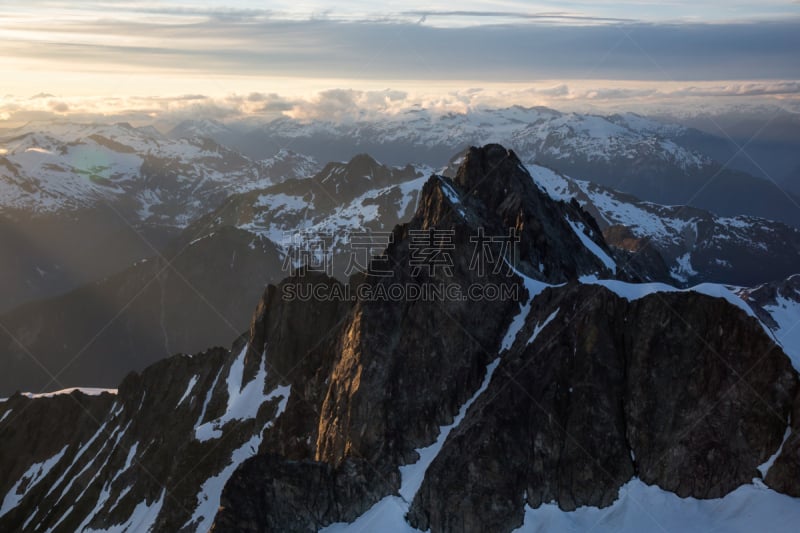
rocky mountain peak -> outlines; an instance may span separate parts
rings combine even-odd
[[[489,144],[482,147],[470,147],[467,151],[454,179],[456,183],[478,196],[487,199],[491,196],[490,192],[501,186],[505,188],[520,182],[520,172],[527,174],[520,168],[522,163],[513,151],[498,144]]]
[[[318,173],[313,178],[331,197],[338,199],[354,198],[372,188],[385,187],[406,181],[417,176],[416,172],[412,166],[408,165],[402,168],[396,168],[383,165],[367,154],[358,154],[346,163],[338,162],[330,162]]]
[[[582,275],[621,276],[626,279],[637,277],[617,269],[613,253],[608,247],[595,220],[576,203],[554,200],[539,188],[513,151],[495,143],[481,147],[471,147],[466,153],[452,179],[442,176],[432,177],[423,189],[417,215],[410,225],[419,224],[423,227],[456,226],[467,227],[469,232],[480,229],[487,235],[503,235],[513,231],[519,239],[514,266],[532,278],[557,283],[576,279]]]

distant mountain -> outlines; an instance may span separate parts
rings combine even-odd
[[[176,140],[160,135],[154,128],[136,128],[124,123],[109,125],[91,124],[48,123],[29,125],[6,134],[0,141],[3,151],[0,157],[0,205],[6,211],[23,211],[36,214],[71,211],[104,202],[114,205],[130,222],[183,227],[231,194],[265,186],[277,178],[303,177],[316,170],[316,163],[308,158],[287,152],[279,152],[265,161],[253,161],[213,141],[209,137]]]
[[[123,380],[116,394],[73,394],[34,399],[18,394],[0,403],[0,529],[11,531],[351,531],[364,530],[453,532],[534,531],[566,523],[602,523],[628,531],[645,530],[655,514],[673,523],[726,530],[741,527],[790,532],[800,517],[800,421],[800,377],[791,362],[746,303],[724,285],[707,284],[687,291],[659,283],[632,283],[590,215],[577,202],[551,199],[512,151],[493,145],[471,149],[453,179],[433,174],[424,184],[412,220],[395,228],[383,262],[388,277],[356,276],[348,286],[320,273],[305,272],[264,290],[248,329],[230,347],[171,357]],[[375,294],[387,287],[446,285],[466,291],[504,285],[519,289],[507,298],[286,298],[287,290],[311,285],[322,295],[343,294],[354,283]],[[486,235],[504,235],[513,227],[519,238],[518,255],[506,256],[497,242],[486,245],[500,267],[480,273],[474,267],[473,239],[482,227]],[[434,250],[449,251],[448,268],[416,269],[416,235],[451,234],[453,247],[432,244]]]
[[[513,147],[527,165],[542,165],[662,204],[684,203],[714,175],[713,179],[691,203],[732,218],[742,213],[796,224],[800,215],[793,198],[771,189],[770,183],[723,170],[717,162],[691,148],[699,131],[630,114],[601,116],[562,113],[544,108],[512,108],[440,116],[421,110],[356,124],[303,123],[285,118],[257,128],[206,120],[187,121],[165,136],[151,127],[134,128],[126,124],[35,123],[13,130],[4,130],[0,139],[0,244],[6,252],[0,256],[0,313],[27,302],[54,296],[122,270],[133,262],[158,252],[190,223],[223,205],[231,195],[254,198],[252,192],[265,190],[283,181],[311,177],[322,169],[316,161],[334,160],[366,152],[391,165],[412,163],[424,175],[467,145],[500,140]],[[781,257],[763,263],[761,253],[743,269],[744,255],[737,252],[736,268],[725,266],[732,258],[697,252],[679,276],[688,279],[717,279],[746,285],[789,276],[785,252],[770,248]],[[348,227],[376,218],[362,205],[353,205],[342,214],[349,217]],[[287,211],[277,216],[285,222],[256,221],[262,234],[269,225],[281,230],[296,227]],[[765,234],[758,242],[781,241],[792,251],[793,238]],[[673,246],[664,258],[672,269],[681,246]],[[314,194],[324,195],[330,188],[317,181]],[[606,235],[615,242],[629,238],[618,231]],[[749,277],[760,265],[769,265],[760,278]],[[697,230],[714,232],[720,226],[701,223]],[[411,185],[396,193],[410,199]],[[271,215],[269,209],[257,208],[263,218]],[[301,196],[286,193],[297,201]]]
[[[595,217],[604,234],[606,241],[614,247],[638,254],[654,250],[662,257],[669,271],[668,282],[682,286],[687,286],[708,281],[749,286],[787,277],[800,271],[800,230],[768,219],[745,216],[723,217],[704,210],[683,206],[665,206],[642,201],[634,197],[588,181],[572,179],[549,168],[533,165],[528,167],[535,180],[554,198],[567,200],[574,198]]]
[[[154,255],[154,250],[160,250],[177,235],[177,228],[155,226],[143,227],[131,226],[108,206],[97,206],[63,213],[41,214],[0,210],[0,246],[4,252],[0,256],[0,312],[6,311],[21,304],[54,296],[95,281],[126,268],[136,260]]]
[[[734,107],[724,112],[699,113],[687,116],[661,117],[666,122],[679,122],[687,126],[685,133],[676,137],[676,142],[699,151],[718,161],[727,162],[731,167],[765,179],[774,180],[788,191],[800,194],[800,117],[784,107],[766,106],[739,108]]]
[[[170,130],[167,136],[174,139],[200,139],[204,138],[209,139],[215,139],[233,132],[225,125],[218,121],[211,119],[190,119],[182,122]]]
[[[126,124],[102,125],[83,125],[67,123],[33,123],[25,127],[6,131],[0,141],[0,245],[4,253],[0,255],[0,313],[24,303],[57,295],[125,269],[134,261],[151,256],[160,251],[192,221],[216,208],[231,194],[261,188],[284,180],[313,175],[320,168],[313,159],[291,152],[279,152],[267,160],[253,161],[208,139],[174,140],[162,135],[152,128],[134,128]]]
[[[303,122],[283,117],[259,127],[233,124],[212,127],[180,126],[174,131],[190,130],[192,135],[202,132],[253,157],[267,157],[283,147],[311,155],[320,160],[333,160],[366,152],[389,164],[403,164],[410,161],[437,166],[453,153],[473,145],[500,142],[514,149],[525,164],[538,163],[554,167],[570,175],[587,176],[596,183],[665,205],[686,204],[726,216],[747,215],[763,217],[800,227],[800,200],[792,193],[785,193],[772,182],[725,166],[727,160],[717,161],[698,150],[709,144],[693,141],[709,135],[679,125],[660,122],[629,113],[606,116],[559,112],[551,109],[514,107],[505,109],[477,109],[464,114],[453,113],[438,115],[426,110],[411,110],[398,115],[350,123],[317,121]]]
[[[259,295],[252,290],[283,278],[281,255],[272,242],[234,228],[224,227],[190,242],[188,233],[165,248],[163,256],[138,261],[120,272],[82,286],[63,295],[26,304],[0,314],[0,365],[7,371],[0,374],[0,397],[18,390],[38,392],[91,383],[95,386],[114,388],[129,371],[140,370],[157,361],[179,352],[191,353],[212,346],[225,344],[246,326]]]
[[[290,180],[265,188],[231,196],[219,208],[200,219],[193,226],[193,231],[211,233],[219,226],[232,226],[259,236],[268,238],[287,254],[295,236],[301,239],[322,239],[326,253],[332,256],[331,261],[334,272],[343,279],[352,249],[351,240],[353,235],[368,232],[388,234],[395,225],[410,219],[417,206],[421,189],[431,172],[429,167],[391,167],[381,164],[367,154],[359,154],[346,163],[331,162],[311,178]],[[387,243],[383,242],[376,252]]]

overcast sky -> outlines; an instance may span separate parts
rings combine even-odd
[[[384,113],[410,105],[463,107],[473,105],[632,106],[726,97],[726,101],[777,102],[793,109],[800,93],[800,4],[796,1],[700,1],[484,2],[395,2],[387,9],[374,2],[344,1],[332,8],[324,2],[271,2],[179,0],[145,1],[116,0],[69,2],[41,0],[2,0],[0,10],[0,124],[55,115],[126,113],[144,116],[205,110],[222,118],[227,113],[311,113],[335,95],[348,94],[351,105],[371,105]]]

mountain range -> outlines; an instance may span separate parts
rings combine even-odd
[[[224,124],[208,120],[184,122],[173,130],[174,137],[210,137],[253,158],[270,157],[280,149],[289,149],[312,156],[320,161],[338,160],[366,152],[390,165],[403,165],[409,162],[437,167],[453,154],[473,145],[499,142],[513,149],[525,164],[539,163],[556,168],[569,175],[591,178],[593,182],[632,194],[643,200],[669,205],[689,205],[727,216],[742,214],[767,218],[800,227],[800,202],[794,188],[759,171],[757,178],[745,171],[755,166],[747,155],[751,143],[736,144],[721,130],[714,135],[692,128],[628,113],[603,116],[583,113],[565,113],[542,107],[527,108],[516,106],[510,108],[469,110],[463,113],[437,113],[422,109],[414,109],[393,115],[349,121],[302,120],[283,117],[264,124],[240,123]],[[770,152],[761,142],[758,157],[769,159],[761,167],[770,167],[776,149],[787,162],[782,167],[791,166],[792,151],[776,140]],[[746,157],[747,165],[735,167],[728,165]]]
[[[327,169],[315,177],[270,193],[304,197],[322,184],[342,193],[341,182],[355,188],[342,202],[363,198],[368,175],[378,182],[384,217],[402,217],[416,204],[409,221],[390,227],[391,238],[379,261],[383,276],[355,275],[344,282],[320,272],[302,270],[263,291],[247,330],[230,346],[166,358],[123,379],[116,389],[37,396],[15,394],[0,404],[0,529],[12,531],[354,531],[379,527],[387,531],[535,531],[573,523],[621,532],[657,528],[792,531],[800,515],[800,380],[792,315],[800,319],[797,277],[745,289],[707,282],[686,289],[658,281],[690,273],[671,271],[666,260],[637,261],[645,251],[608,245],[605,236],[628,215],[634,237],[646,239],[644,219],[662,214],[676,224],[685,223],[682,212],[634,201],[524,162],[515,152],[496,144],[467,150],[449,177],[440,173],[426,177],[416,199],[407,200],[401,184],[421,179],[413,169],[387,169],[382,177],[367,159]],[[474,295],[496,286],[514,289],[508,298],[375,298],[389,287],[445,286]],[[475,235],[506,236],[510,227],[518,240],[515,254],[508,255],[496,240],[486,246],[496,268],[475,270]],[[450,258],[433,269],[415,269],[420,235],[448,235],[451,246],[431,245]],[[258,211],[232,223],[253,224],[250,235],[269,230]],[[314,298],[286,297],[305,286],[316,287]],[[356,299],[323,297],[347,293],[349,287],[362,287]],[[271,219],[282,212],[260,195]],[[647,242],[656,248],[670,236],[652,235]],[[762,221],[743,217],[738,224],[764,225]],[[737,227],[712,214],[711,223]],[[234,213],[255,202],[232,203]],[[605,232],[592,210],[605,217]],[[578,190],[578,199],[557,197]]]

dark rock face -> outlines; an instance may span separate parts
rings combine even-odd
[[[630,347],[628,417],[628,436],[637,459],[638,476],[647,483],[653,483],[682,497],[717,498],[760,475],[754,470],[778,449],[785,431],[797,385],[797,378],[789,360],[763,331],[754,319],[744,317],[740,310],[697,294],[688,293],[684,295],[664,294],[634,302],[630,314],[637,317],[637,328]]]
[[[777,491],[796,497],[800,497],[800,451],[800,389],[794,399],[794,407],[792,413],[790,430],[773,465],[769,470],[765,479],[767,485]]]
[[[282,285],[271,285],[267,286],[251,320],[247,353],[245,361],[245,377],[254,376],[265,352],[269,351],[268,366],[281,381],[298,385],[303,384],[297,380],[307,378],[308,372],[318,369],[323,362],[310,356],[324,339],[330,336],[341,322],[349,307],[349,303],[336,301],[324,302],[283,298],[282,289],[287,284],[325,285],[331,293],[335,286],[342,287],[341,283],[320,273],[306,272],[301,275],[285,279]]]
[[[535,507],[554,500],[565,511],[585,505],[604,507],[615,501],[619,487],[634,476],[684,497],[712,498],[721,496],[760,475],[756,469],[779,447],[798,380],[785,355],[771,352],[772,343],[755,322],[724,301],[697,294],[652,295],[631,303],[599,287],[573,286],[567,289],[548,289],[538,299],[512,350],[503,353],[493,381],[435,459],[411,508],[410,522],[419,529],[435,531],[507,531],[522,524],[523,504]],[[526,339],[557,309],[558,314],[529,345]],[[687,335],[686,320],[707,336]]]
[[[603,236],[610,247],[618,264],[628,274],[629,278],[638,282],[663,282],[668,283],[676,281],[670,276],[670,272],[662,254],[662,250],[648,238],[636,237],[626,226],[616,225],[603,229]]]
[[[482,313],[475,313],[474,302],[449,300],[440,302],[358,302],[344,330],[328,393],[322,408],[316,456],[318,460],[335,463],[354,453],[382,466],[413,461],[419,443],[434,440],[440,426],[446,423],[477,387],[517,305],[516,301],[481,302]],[[414,220],[395,231],[395,245],[388,247],[389,263],[394,265],[392,278],[375,283],[455,282],[465,289],[473,283],[510,283],[505,271],[480,278],[471,266],[470,239],[476,226],[500,235],[515,227],[520,233],[519,267],[551,281],[605,268],[593,254],[585,249],[565,218],[580,221],[585,215],[577,206],[554,202],[537,189],[512,152],[495,145],[470,151],[453,184],[445,178],[432,178],[423,189],[422,200]],[[452,231],[454,245],[452,277],[437,273],[430,279],[412,275],[408,268],[410,253],[409,234],[414,231],[434,229]],[[530,267],[544,263],[544,269]]]
[[[587,238],[595,243],[604,253],[611,254],[594,219],[575,202],[567,203],[554,201],[534,184],[530,176],[514,153],[498,145],[489,145],[482,148],[470,148],[453,181],[459,188],[459,193],[475,201],[473,208],[484,220],[492,222],[497,232],[515,228],[521,237],[519,245],[520,266],[528,276],[556,283],[577,278],[580,274],[597,273],[607,276],[613,274],[597,257],[586,250],[570,223],[582,228]]]
[[[385,491],[391,490],[370,464],[360,459],[348,459],[336,468],[327,463],[311,461],[287,461],[284,457],[271,454],[262,454],[247,462],[235,472],[222,499],[221,506],[212,530],[216,533],[229,532],[300,531],[315,532],[325,526],[338,521],[352,521],[377,501]]]
[[[318,173],[312,179],[324,188],[326,192],[338,200],[354,198],[372,188],[388,186],[417,177],[416,171],[409,165],[403,168],[392,168],[382,165],[366,154],[358,154],[346,163],[330,162]]]
[[[93,397],[77,392],[71,394],[48,398],[31,399],[18,394],[0,404],[0,448],[0,493],[7,495],[32,464],[42,463],[57,455],[65,446],[69,449],[89,440],[115,399],[109,394]],[[6,532],[20,530],[25,520],[23,509],[19,508],[1,518],[0,525]],[[34,487],[31,501],[44,501],[48,486]]]

